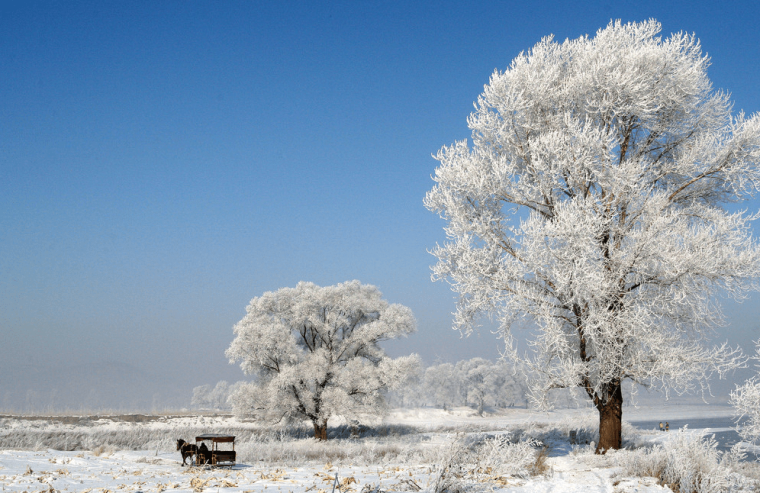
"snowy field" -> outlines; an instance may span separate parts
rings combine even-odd
[[[350,430],[336,422],[330,440],[323,444],[308,438],[309,428],[274,430],[224,416],[192,416],[19,419],[11,417],[0,417],[0,485],[4,491],[158,492],[162,491],[291,492],[331,493],[334,489],[341,492],[410,491],[601,492],[643,492],[670,491],[660,480],[631,472],[649,460],[634,451],[621,451],[601,457],[592,454],[596,415],[591,410],[565,410],[543,414],[514,408],[481,417],[466,407],[449,411],[423,409],[394,411],[381,423],[358,430],[361,436],[352,438]],[[236,434],[239,465],[229,469],[205,469],[181,466],[181,456],[175,449],[176,438],[190,439],[203,432]],[[720,406],[673,406],[666,408],[625,408],[625,419],[630,421],[730,419],[731,408]],[[624,426],[624,444],[639,451],[684,438],[684,433],[636,429],[629,425]],[[754,492],[755,462],[742,463],[743,480],[734,472],[732,482]],[[703,430],[688,430],[689,437],[700,437]]]

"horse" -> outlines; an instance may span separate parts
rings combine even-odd
[[[191,444],[186,442],[182,439],[177,439],[177,445],[176,450],[180,450],[183,460],[182,466],[184,466],[187,457],[191,457],[191,466],[192,464],[192,457],[197,454],[198,448],[195,444]]]

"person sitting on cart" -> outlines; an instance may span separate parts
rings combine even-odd
[[[209,450],[205,443],[203,441],[198,449],[198,454],[200,461],[200,463],[204,464],[208,464],[209,463],[211,459],[211,455]]]

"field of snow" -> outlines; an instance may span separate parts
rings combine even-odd
[[[243,465],[228,469],[206,470],[195,468],[182,468],[176,454],[161,452],[157,455],[138,451],[120,452],[97,456],[89,452],[79,453],[48,450],[39,452],[7,450],[0,452],[0,483],[5,491],[36,491],[125,492],[173,490],[179,492],[204,491],[249,492],[331,492],[334,485],[336,473],[340,484],[336,489],[343,492],[374,491],[379,487],[381,491],[410,491],[431,490],[435,469],[425,465],[412,466],[388,464],[372,466],[354,466],[311,463],[300,467],[291,466],[271,467],[261,464]],[[478,484],[483,490],[514,492],[604,492],[609,491],[630,492],[669,491],[650,478],[616,478],[617,467],[597,467],[590,455],[550,458],[550,470],[546,475],[528,479],[496,477]]]
[[[544,414],[515,408],[481,417],[465,407],[449,411],[433,409],[396,410],[375,426],[360,431],[360,438],[340,437],[344,430],[339,425],[331,432],[337,436],[322,444],[308,437],[308,429],[273,430],[226,416],[130,417],[21,419],[0,416],[0,484],[2,491],[161,492],[221,491],[232,492],[330,492],[419,491],[441,491],[442,465],[471,449],[474,444],[493,444],[507,435],[512,441],[495,463],[501,467],[487,467],[486,458],[477,469],[469,464],[447,489],[452,493],[458,488],[476,491],[533,492],[643,492],[670,491],[652,478],[625,474],[626,452],[595,457],[591,444],[597,416],[590,410],[566,410]],[[182,457],[175,449],[175,438],[189,439],[202,432],[236,434],[239,465],[229,469],[206,469],[180,466]],[[673,406],[667,409],[625,409],[628,420],[659,420],[725,418],[731,415],[730,408],[718,406]],[[668,441],[678,434],[634,429],[626,425],[624,432],[626,444],[638,446]],[[549,447],[540,467],[536,467],[539,447],[532,447],[527,454],[514,443],[518,440],[537,440]],[[570,431],[575,431],[576,444],[570,444]],[[519,471],[516,465],[521,459],[527,466]]]

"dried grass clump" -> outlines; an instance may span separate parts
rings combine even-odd
[[[529,467],[530,475],[533,476],[546,475],[550,470],[547,461],[549,454],[549,446],[543,446],[535,456],[535,460],[533,464]]]
[[[105,451],[105,447],[102,445],[100,445],[92,450],[93,455],[100,457]]]
[[[349,462],[353,464],[383,464],[391,462],[407,462],[410,457],[419,458],[423,449],[410,443],[401,442],[396,438],[381,439],[368,438],[363,440],[345,439],[331,439],[327,441],[319,441],[312,439],[270,441],[266,440],[242,443],[237,448],[239,461],[253,463],[262,461],[271,464],[280,464],[284,465],[299,464],[306,462],[331,462],[336,463]]]

